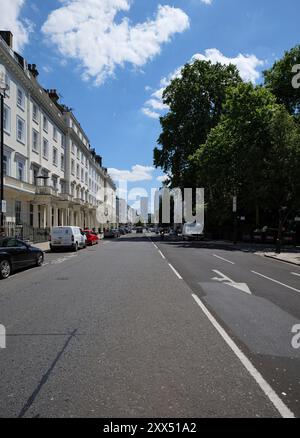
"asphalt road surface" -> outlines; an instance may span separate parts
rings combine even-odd
[[[46,254],[44,267],[19,272],[0,284],[0,321],[7,329],[7,349],[0,349],[0,417],[279,417],[300,416],[300,350],[292,347],[292,327],[300,322],[300,280],[298,268],[240,251],[234,252],[179,242],[155,242],[155,238],[134,235],[111,241],[106,241],[95,247],[73,253]]]

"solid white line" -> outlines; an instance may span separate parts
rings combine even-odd
[[[162,258],[165,260],[166,258],[163,253],[159,250],[160,251],[158,251]]]
[[[170,267],[179,279],[182,280],[182,278],[175,268],[169,263],[169,265]]]
[[[215,254],[213,254],[213,256],[219,259],[229,263],[233,265],[235,265],[235,263],[224,258]]]
[[[250,271],[255,274],[271,281],[285,287],[295,291],[299,293],[300,293],[300,290],[299,290],[295,288],[285,284],[276,280],[259,273],[255,271]]]
[[[209,320],[222,337],[227,344],[232,350],[239,359],[243,365],[254,379],[262,390],[278,411],[283,418],[295,418],[295,416],[292,412],[284,403],[279,397],[276,393],[250,361],[239,348],[226,332],[220,325],[199,298],[199,297],[192,293],[193,298],[200,307]]]
[[[300,278],[300,274],[292,272],[291,273],[292,275],[299,276]]]
[[[158,249],[158,247],[154,242],[153,244],[156,249]]]

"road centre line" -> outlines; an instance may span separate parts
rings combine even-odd
[[[297,292],[300,293],[300,290],[299,290],[295,288],[285,284],[276,280],[266,276],[262,274],[255,271],[251,271],[253,274],[254,272],[254,274],[269,280],[280,285]]]
[[[212,255],[217,258],[233,265],[235,265],[235,263],[224,258],[215,254]]]
[[[197,295],[193,294],[192,293],[192,297],[202,310],[214,327],[241,362],[242,364],[257,383],[261,389],[277,410],[283,418],[295,418],[295,416],[292,412],[284,403],[255,367],[240,349],[237,345],[230,337],[227,333],[216,320],[203,303]]]

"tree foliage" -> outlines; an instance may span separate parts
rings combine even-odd
[[[285,53],[282,59],[278,60],[272,67],[272,68],[264,72],[265,84],[268,89],[275,95],[279,103],[284,104],[289,113],[295,115],[300,113],[300,87],[294,88],[292,84],[296,74],[295,70],[293,71],[294,67],[300,64],[300,44]]]
[[[202,143],[204,143],[210,130],[219,123],[227,88],[236,85],[241,82],[237,69],[234,65],[226,66],[198,60],[192,64],[188,64],[182,69],[181,77],[174,79],[164,92],[163,97],[163,103],[169,106],[169,111],[161,120],[162,132],[158,140],[161,149],[155,147],[154,154],[154,163],[156,167],[160,167],[167,173],[172,175],[171,186],[176,187],[193,186],[193,172],[188,157],[196,151]]]

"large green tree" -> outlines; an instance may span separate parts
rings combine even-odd
[[[224,224],[231,216],[232,198],[234,194],[238,196],[239,206],[243,213],[252,218],[258,224],[260,220],[260,212],[268,212],[276,215],[281,206],[286,206],[290,209],[299,205],[300,187],[299,183],[300,153],[300,138],[299,127],[283,106],[277,103],[276,99],[270,91],[262,87],[256,87],[250,84],[241,84],[228,91],[224,112],[220,122],[210,133],[207,140],[191,158],[193,165],[197,170],[197,184],[206,187],[206,201],[209,201],[209,216],[215,226]]]
[[[169,112],[160,119],[162,131],[157,143],[162,147],[154,149],[154,163],[156,167],[160,167],[171,176],[171,187],[191,187],[195,186],[193,163],[188,158],[206,141],[208,133],[219,123],[227,89],[242,82],[235,65],[226,66],[205,61],[196,60],[193,64],[187,64],[183,69],[180,77],[174,79],[164,92],[163,101],[169,108]]]
[[[268,89],[275,95],[279,103],[284,104],[290,114],[297,115],[300,111],[300,80],[299,75],[297,76],[298,67],[300,64],[300,45],[299,45],[286,52],[282,58],[274,63],[273,67],[264,72],[265,84]]]

